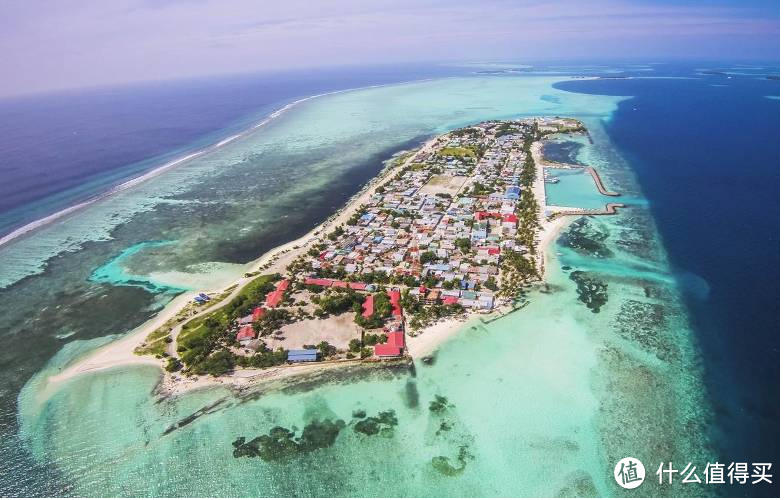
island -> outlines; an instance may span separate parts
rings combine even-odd
[[[411,357],[425,357],[474,315],[500,316],[522,306],[522,290],[543,279],[545,272],[545,249],[569,216],[614,214],[621,203],[608,203],[605,210],[548,206],[545,194],[546,168],[586,168],[602,195],[614,197],[619,194],[607,190],[595,168],[556,164],[543,158],[542,145],[547,136],[588,133],[581,122],[573,118],[543,117],[477,123],[433,138],[416,150],[397,154],[369,184],[339,211],[301,238],[272,250],[251,264],[242,278],[219,291],[182,296],[135,333],[70,366],[52,379],[65,379],[84,372],[136,361],[160,365],[165,371],[162,389],[171,393],[216,382],[240,387],[261,380],[319,369],[409,361]]]

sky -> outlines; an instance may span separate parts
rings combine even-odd
[[[767,0],[515,0],[167,0],[0,0],[0,96],[144,81],[332,66],[416,62],[567,60],[659,59],[688,58],[696,59],[779,60],[779,2]]]

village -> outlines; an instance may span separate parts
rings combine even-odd
[[[168,358],[168,371],[220,375],[235,368],[263,368],[284,363],[398,358],[407,355],[406,339],[421,334],[428,326],[444,318],[491,312],[511,303],[518,297],[521,287],[541,278],[541,267],[537,258],[537,231],[540,227],[542,203],[536,199],[533,186],[537,176],[530,146],[547,133],[581,131],[582,125],[573,119],[537,119],[490,121],[449,132],[397,161],[393,172],[354,208],[343,223],[330,227],[295,252],[283,271],[267,274],[263,268],[254,273],[253,281],[225,306],[187,322],[162,355]],[[203,307],[211,298],[203,294],[193,299]]]

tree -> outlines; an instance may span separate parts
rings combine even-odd
[[[327,358],[333,356],[337,353],[337,348],[325,341],[322,341],[315,347],[320,351],[322,358]]]
[[[209,374],[213,376],[219,376],[229,372],[233,369],[235,361],[234,355],[226,349],[221,350],[213,353],[201,362],[194,366],[193,371],[198,374]]]
[[[438,260],[438,258],[435,252],[431,251],[427,251],[420,254],[420,259],[419,259],[421,264],[426,264]]]
[[[179,371],[182,367],[182,363],[179,359],[175,357],[170,357],[165,368],[167,372],[175,372]]]
[[[457,238],[455,241],[455,246],[460,249],[463,254],[468,254],[471,249],[471,240],[468,238]]]

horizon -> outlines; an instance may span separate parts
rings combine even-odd
[[[326,72],[343,70],[350,71],[438,68],[450,68],[468,70],[477,65],[505,65],[510,67],[517,66],[524,69],[523,74],[537,75],[553,66],[560,66],[558,70],[547,73],[566,77],[573,73],[583,71],[592,66],[646,65],[651,66],[672,65],[674,66],[704,64],[708,70],[755,67],[780,70],[780,60],[763,58],[753,59],[739,59],[735,58],[713,59],[699,57],[665,58],[626,58],[588,59],[577,61],[570,59],[553,57],[552,59],[526,60],[494,59],[480,60],[426,61],[367,64],[341,64],[291,68],[281,68],[265,70],[253,70],[216,74],[185,75],[117,82],[98,82],[88,85],[28,90],[10,94],[0,94],[0,101],[11,101],[19,99],[75,94],[126,89],[153,88],[159,86],[177,84],[190,84],[258,79],[268,77],[292,77],[300,73],[310,75],[314,71]],[[465,76],[475,74],[468,72]]]
[[[501,0],[480,7],[467,2],[380,2],[369,6],[354,0],[340,0],[316,7],[296,1],[280,5],[265,5],[262,13],[255,2],[238,1],[229,8],[213,0],[173,2],[161,6],[147,0],[125,0],[110,4],[91,0],[66,7],[46,1],[0,6],[6,25],[0,37],[0,52],[5,60],[6,74],[0,85],[0,97],[7,97],[150,82],[265,74],[312,69],[419,64],[464,64],[470,61],[568,61],[573,64],[618,60],[652,60],[766,62],[779,60],[779,6],[771,1],[748,4],[738,1],[707,2],[700,0],[684,2],[641,0],[630,2],[606,0],[586,6],[574,0],[553,5],[530,1],[521,3]]]

